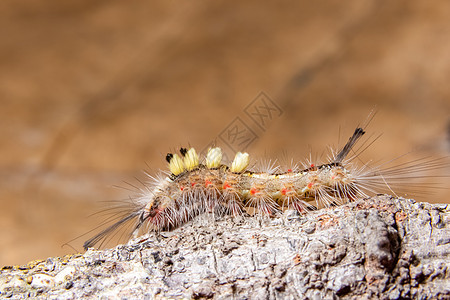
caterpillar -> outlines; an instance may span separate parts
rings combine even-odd
[[[391,185],[407,187],[411,184],[407,181],[420,171],[441,168],[449,165],[440,158],[426,158],[395,166],[385,168],[381,166],[373,168],[365,164],[358,166],[354,161],[362,150],[354,150],[355,145],[365,133],[365,129],[357,127],[345,145],[338,151],[332,152],[327,163],[316,165],[311,163],[301,168],[297,167],[281,172],[257,172],[249,170],[249,153],[238,152],[229,166],[222,163],[223,153],[219,147],[210,148],[202,160],[194,148],[181,148],[178,153],[168,153],[166,157],[169,169],[167,176],[152,177],[154,183],[141,190],[134,207],[117,221],[85,242],[83,246],[86,250],[104,240],[119,228],[132,222],[134,237],[142,227],[149,231],[157,231],[170,230],[184,224],[201,214],[228,215],[236,216],[245,213],[261,216],[272,216],[288,209],[304,214],[311,210],[343,204],[388,190],[392,192]]]

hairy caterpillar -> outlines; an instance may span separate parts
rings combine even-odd
[[[418,171],[438,169],[449,165],[441,158],[433,159],[427,158],[387,168],[371,168],[366,165],[358,166],[353,162],[360,152],[352,149],[365,133],[364,128],[358,127],[343,147],[329,157],[328,163],[318,165],[310,164],[301,168],[288,169],[283,172],[254,172],[247,169],[249,165],[249,154],[238,152],[230,166],[222,164],[222,152],[220,148],[210,148],[202,161],[194,148],[180,148],[180,155],[169,153],[166,157],[170,172],[166,177],[154,178],[154,184],[141,191],[135,206],[116,222],[85,242],[84,249],[92,247],[126,224],[132,223],[134,236],[142,228],[152,231],[170,230],[187,222],[200,214],[211,213],[219,216],[228,214],[237,215],[250,211],[257,215],[271,216],[287,209],[293,209],[301,213],[334,205],[339,205],[385,191],[393,191],[390,186],[403,187],[410,187],[408,180],[416,176]]]

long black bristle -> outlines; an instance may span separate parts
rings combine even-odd
[[[88,240],[83,244],[83,248],[86,250],[91,247],[92,247],[104,238],[110,233],[115,230],[119,227],[124,223],[136,217],[142,212],[138,211],[137,211],[120,220],[108,227],[98,234]],[[140,222],[137,226],[137,228],[141,226]]]
[[[341,163],[345,158],[356,143],[365,133],[364,129],[357,127],[359,128],[356,128],[353,134],[350,138],[346,144],[338,154],[333,162],[334,163]]]

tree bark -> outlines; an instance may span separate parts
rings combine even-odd
[[[230,216],[213,221],[211,216],[196,220],[171,232],[150,233],[112,249],[102,250],[89,250],[84,254],[73,255],[32,262],[23,267],[3,267],[0,278],[0,296],[15,299],[30,297],[69,299],[82,297],[89,298],[205,298],[228,299],[367,299],[450,299],[450,205],[419,203],[411,200],[383,195],[339,206],[318,210],[302,216],[290,211],[280,217],[271,218],[245,217],[234,218]]]

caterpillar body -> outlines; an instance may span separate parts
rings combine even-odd
[[[360,155],[353,149],[355,145],[366,132],[358,126],[343,148],[331,155],[328,162],[320,165],[310,164],[301,169],[296,167],[282,172],[255,172],[248,170],[249,162],[249,153],[237,153],[230,166],[222,164],[222,152],[220,148],[210,148],[202,161],[194,148],[180,148],[180,155],[169,153],[166,157],[170,172],[166,177],[154,178],[155,184],[141,191],[135,207],[119,220],[84,243],[84,248],[87,249],[106,239],[110,234],[125,224],[132,222],[134,236],[142,228],[152,231],[170,230],[185,223],[201,214],[214,214],[220,216],[230,214],[235,216],[244,213],[250,213],[262,216],[271,216],[290,208],[303,214],[311,210],[342,204],[388,190],[393,192],[390,185],[409,186],[408,179],[414,177],[417,171],[437,169],[448,165],[440,159],[425,159],[389,168],[370,168],[366,165],[358,166],[352,161]]]

